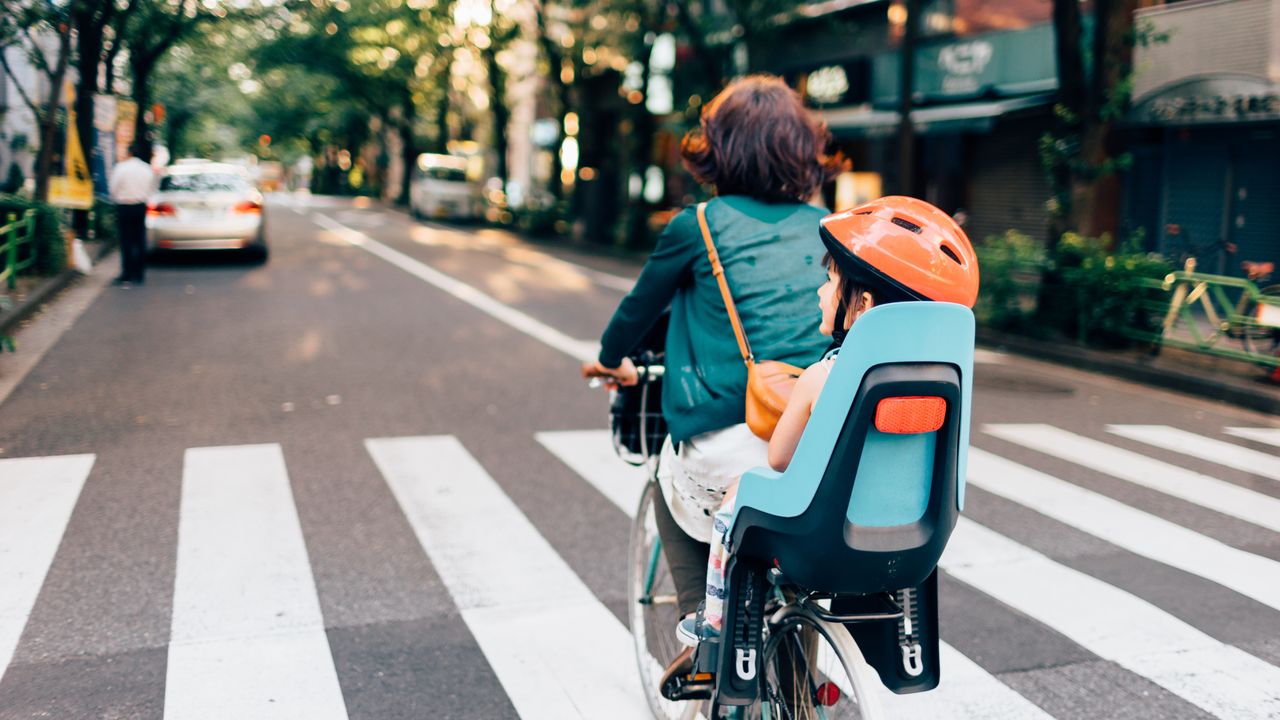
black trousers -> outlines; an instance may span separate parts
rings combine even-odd
[[[117,204],[117,225],[121,255],[121,279],[132,282],[143,282],[145,277],[146,255],[146,204]]]
[[[658,532],[677,594],[677,606],[682,617],[694,613],[705,597],[708,561],[710,545],[696,540],[683,531],[672,516],[659,486],[658,496],[655,500],[655,518]]]

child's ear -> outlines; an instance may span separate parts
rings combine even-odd
[[[873,308],[875,304],[874,298],[869,291],[863,291],[861,297],[861,307],[863,312],[867,311]]]

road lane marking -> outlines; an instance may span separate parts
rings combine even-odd
[[[1151,489],[1271,530],[1280,531],[1280,500],[1236,485],[1048,425],[1038,424],[991,424],[983,426],[986,433],[1125,481]]]
[[[369,439],[364,442],[467,624],[521,718],[525,720],[560,720],[603,717],[642,720],[651,718],[638,682],[631,636],[624,626],[606,609],[466,449],[452,436]]]
[[[1280,669],[1235,647],[1223,644],[1145,601],[1086,574],[1070,569],[962,516],[939,565],[953,577],[1048,626],[1089,651],[1155,683],[1217,717],[1235,720],[1264,720],[1280,714]]]
[[[315,720],[345,720],[347,715],[332,656],[281,449],[271,444],[187,449],[185,457],[180,508],[172,623],[165,694],[165,719],[171,720],[267,717]]]
[[[943,671],[940,685],[935,691],[898,696],[885,689],[876,678],[872,685],[884,710],[894,718],[928,720],[1049,720],[1048,714],[990,674],[946,642],[940,644]],[[633,520],[646,479],[643,469],[630,466],[614,455],[609,432],[604,430],[538,433],[537,440]]]
[[[1280,457],[1164,425],[1107,425],[1109,432],[1144,443],[1201,459],[1255,475],[1280,480]]]
[[[1275,446],[1280,447],[1280,428],[1238,427],[1228,427],[1223,430],[1227,433],[1237,437]]]
[[[543,432],[534,435],[538,442],[576,473],[585,479],[616,506],[629,517],[633,517],[638,507],[648,476],[647,468],[632,466],[619,459],[613,448],[609,431],[602,430]]]
[[[497,300],[477,289],[433,268],[428,265],[371,238],[366,234],[345,226],[320,212],[312,215],[318,224],[333,232],[348,243],[380,258],[520,331],[579,361],[592,361],[599,355],[599,343],[573,338],[559,330]]]
[[[94,454],[0,459],[0,679],[8,668],[84,485],[94,463]]]
[[[1280,563],[1227,545],[1159,517],[1144,512],[1108,497],[972,447],[969,454],[968,481],[978,487],[1136,554],[1209,580],[1280,611]]]

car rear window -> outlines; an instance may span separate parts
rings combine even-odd
[[[228,191],[244,190],[249,186],[244,179],[235,175],[227,173],[194,173],[168,175],[162,178],[159,187],[160,191],[182,191],[205,192]]]
[[[438,167],[430,167],[423,171],[423,176],[430,179],[454,182],[465,182],[467,178],[465,170],[456,168]]]

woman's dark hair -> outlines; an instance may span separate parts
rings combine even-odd
[[[837,290],[837,307],[843,311],[843,317],[847,318],[855,316],[861,309],[862,295],[865,291],[870,294],[874,305],[883,304],[884,293],[879,292],[875,286],[859,282],[849,273],[842,272],[831,253],[827,252],[823,255],[822,264],[825,269],[834,269],[839,277],[839,282]]]
[[[699,182],[713,184],[720,195],[739,194],[770,202],[804,202],[840,169],[844,159],[838,154],[828,156],[825,152],[831,136],[825,125],[804,107],[798,94],[776,76],[752,75],[731,83],[703,108],[699,127],[692,130],[684,137],[681,148],[685,166]]]

